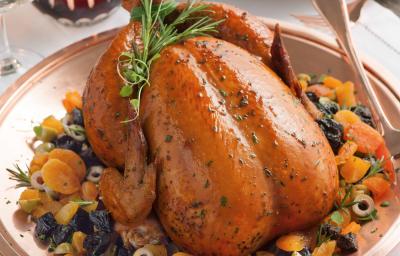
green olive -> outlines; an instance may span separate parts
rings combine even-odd
[[[39,146],[35,148],[35,153],[44,153],[52,151],[55,147],[56,146],[52,143],[46,142],[39,145]]]
[[[49,127],[43,126],[42,127],[39,134],[37,134],[37,138],[42,141],[45,142],[49,142],[53,140],[57,137],[57,131],[54,129]]]

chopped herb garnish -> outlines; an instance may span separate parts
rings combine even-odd
[[[390,206],[390,202],[388,201],[384,201],[379,205],[382,207],[389,207]]]
[[[9,173],[10,174],[10,178],[8,179],[16,181],[17,183],[15,187],[17,188],[24,187],[30,187],[31,185],[30,179],[26,171],[25,173],[16,163],[13,167],[17,170],[7,169],[6,169]]]
[[[224,97],[228,96],[227,95],[227,94],[223,89],[219,89],[220,94]]]
[[[209,186],[209,180],[207,179],[204,185],[204,188],[208,188]]]
[[[238,114],[236,115],[234,115],[234,116],[237,121],[241,121],[244,120],[243,116]]]
[[[209,167],[215,162],[213,160],[209,160],[206,164],[207,167]]]
[[[252,139],[254,144],[258,144],[259,142],[259,140],[256,134],[254,133],[256,132],[252,132]]]
[[[165,138],[165,142],[171,142],[173,138],[173,136],[171,135],[166,135]]]
[[[228,198],[226,196],[222,196],[220,199],[220,204],[222,207],[226,207],[228,202]]]

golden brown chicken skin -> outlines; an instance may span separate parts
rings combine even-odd
[[[123,83],[116,69],[118,58],[121,52],[130,49],[130,43],[134,38],[138,39],[140,34],[140,22],[132,22],[119,32],[107,50],[100,58],[90,75],[87,84],[83,97],[84,101],[84,117],[89,141],[97,155],[109,166],[123,169],[125,160],[124,153],[126,149],[124,141],[126,141],[126,126],[120,123],[129,118],[127,111],[127,101],[120,98],[119,91]],[[256,17],[230,5],[209,2],[209,8],[214,12],[213,15],[214,20],[226,19],[218,28],[220,32],[217,36],[232,43],[239,45],[262,59],[267,63],[271,62],[269,51],[273,35],[264,22]],[[134,6],[138,6],[139,2],[130,0],[124,2],[126,10],[130,10]],[[180,8],[185,6],[181,3]]]
[[[165,230],[175,243],[194,255],[246,255],[280,234],[310,226],[323,218],[331,208],[338,188],[337,170],[332,151],[324,136],[298,99],[274,72],[265,65],[271,63],[269,52],[271,33],[263,22],[244,12],[226,5],[212,4],[210,8],[216,8],[216,18],[230,16],[219,28],[221,32],[216,36],[225,39],[205,38],[195,38],[180,44],[167,47],[151,68],[150,85],[143,90],[140,118],[125,125],[120,122],[129,117],[128,102],[120,97],[119,92],[122,82],[116,70],[118,55],[129,47],[129,42],[138,35],[140,24],[133,22],[121,31],[91,73],[84,95],[84,117],[89,140],[98,156],[110,166],[122,169],[125,165],[125,178],[114,168],[107,169],[100,182],[100,190],[106,206],[117,221],[126,224],[136,223],[145,219],[156,196],[155,209]],[[131,147],[126,147],[127,141],[132,141]],[[143,209],[143,216],[139,216],[139,209]],[[139,146],[138,154],[133,150]]]
[[[183,44],[167,47],[153,66],[151,74],[151,86],[144,90],[141,108],[141,122],[152,155],[158,165],[158,180],[156,210],[164,228],[174,242],[196,255],[243,255],[253,251],[269,240],[283,233],[304,228],[314,224],[326,215],[331,208],[338,185],[337,171],[332,151],[323,134],[298,100],[276,74],[248,52],[227,42],[212,38],[196,38],[187,41]]]
[[[139,33],[141,27],[139,22],[132,22],[119,32],[109,47],[101,57],[89,76],[83,95],[83,113],[87,137],[97,156],[108,166],[120,168],[124,168],[126,145],[125,146],[126,136],[126,125],[122,122],[128,117],[128,101],[122,98],[119,93],[121,87],[123,82],[118,73],[117,68],[118,58],[122,52],[130,49],[130,43]]]

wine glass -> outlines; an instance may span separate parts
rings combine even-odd
[[[0,79],[7,78],[7,81],[11,81],[15,80],[18,76],[22,75],[25,71],[34,65],[42,59],[42,56],[36,53],[29,50],[10,47],[7,35],[4,13],[7,12],[20,5],[31,2],[31,0],[0,0]]]

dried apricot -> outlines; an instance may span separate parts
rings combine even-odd
[[[361,119],[356,114],[349,110],[339,110],[334,116],[334,120],[340,123],[345,128],[351,125],[352,124],[359,122],[361,122]]]
[[[48,153],[36,153],[31,161],[29,169],[30,175],[31,175],[35,172],[41,169],[44,164],[48,161]]]
[[[333,100],[336,96],[335,95],[335,91],[323,85],[317,84],[316,85],[312,85],[308,87],[307,87],[306,91],[308,92],[312,92],[319,97],[326,97]]]
[[[280,237],[276,242],[276,246],[280,249],[284,251],[291,252],[296,251],[296,252],[300,251],[306,247],[306,240],[304,236],[300,234],[299,234],[291,233],[293,234],[288,234]]]
[[[355,142],[351,141],[348,141],[339,149],[338,154],[335,159],[336,160],[336,164],[339,165],[343,164],[352,156],[356,153],[358,146]]]
[[[75,174],[78,178],[80,182],[81,181],[85,178],[86,174],[86,166],[84,162],[80,156],[73,151],[72,150],[56,148],[49,153],[49,159],[57,159],[65,163],[70,166],[75,173]]]
[[[80,190],[80,183],[79,179],[76,174],[69,165],[57,159],[50,159],[42,168],[43,179],[46,185],[53,190],[60,193],[65,194],[72,194]]]
[[[390,191],[390,182],[386,180],[383,176],[379,175],[375,175],[364,180],[362,184],[366,186],[372,193],[374,200],[380,200],[386,194],[389,189]]]
[[[74,232],[72,238],[72,245],[75,251],[79,254],[81,254],[85,252],[85,250],[83,246],[84,241],[87,235],[82,232],[78,231],[79,232]]]
[[[81,193],[82,199],[89,201],[93,201],[96,200],[99,193],[97,186],[93,182],[89,181],[85,181],[82,185],[81,188]]]
[[[318,247],[315,248],[312,254],[312,256],[331,256],[334,254],[336,247],[336,242],[335,240],[331,240],[323,243]]]
[[[355,142],[358,146],[358,151],[362,153],[369,154],[375,154],[376,150],[384,143],[383,137],[373,128],[367,124],[363,122],[357,122],[350,125],[344,129],[344,140],[351,140]]]
[[[69,203],[65,205],[59,210],[55,216],[57,223],[65,225],[69,223],[76,213],[79,207],[79,204],[74,202],[69,202]]]
[[[73,112],[71,111],[75,108],[82,109],[82,98],[78,91],[70,91],[66,93],[65,98],[62,102],[64,107],[68,113]]]
[[[340,169],[340,173],[341,175],[347,183],[355,183],[364,177],[371,165],[372,164],[368,161],[355,156],[351,156],[341,167]]]
[[[354,234],[358,234],[361,228],[361,226],[357,223],[353,221],[354,222],[352,222],[343,228],[341,233],[344,234],[352,233]]]
[[[356,105],[356,101],[354,89],[354,84],[351,82],[346,82],[341,85],[335,88],[337,100],[340,106],[345,107],[343,106],[348,107],[354,106]]]
[[[327,87],[333,89],[334,89],[342,85],[342,82],[340,80],[335,78],[331,76],[326,76],[323,81],[323,84]]]
[[[64,128],[62,122],[54,117],[55,116],[49,116],[43,120],[41,124],[42,127],[47,127],[52,129],[58,133],[56,134],[60,134],[64,132]]]
[[[21,193],[21,194],[18,202],[22,210],[28,213],[30,213],[38,207],[40,203],[40,195],[38,190],[34,189],[29,189],[29,188],[25,190]]]

